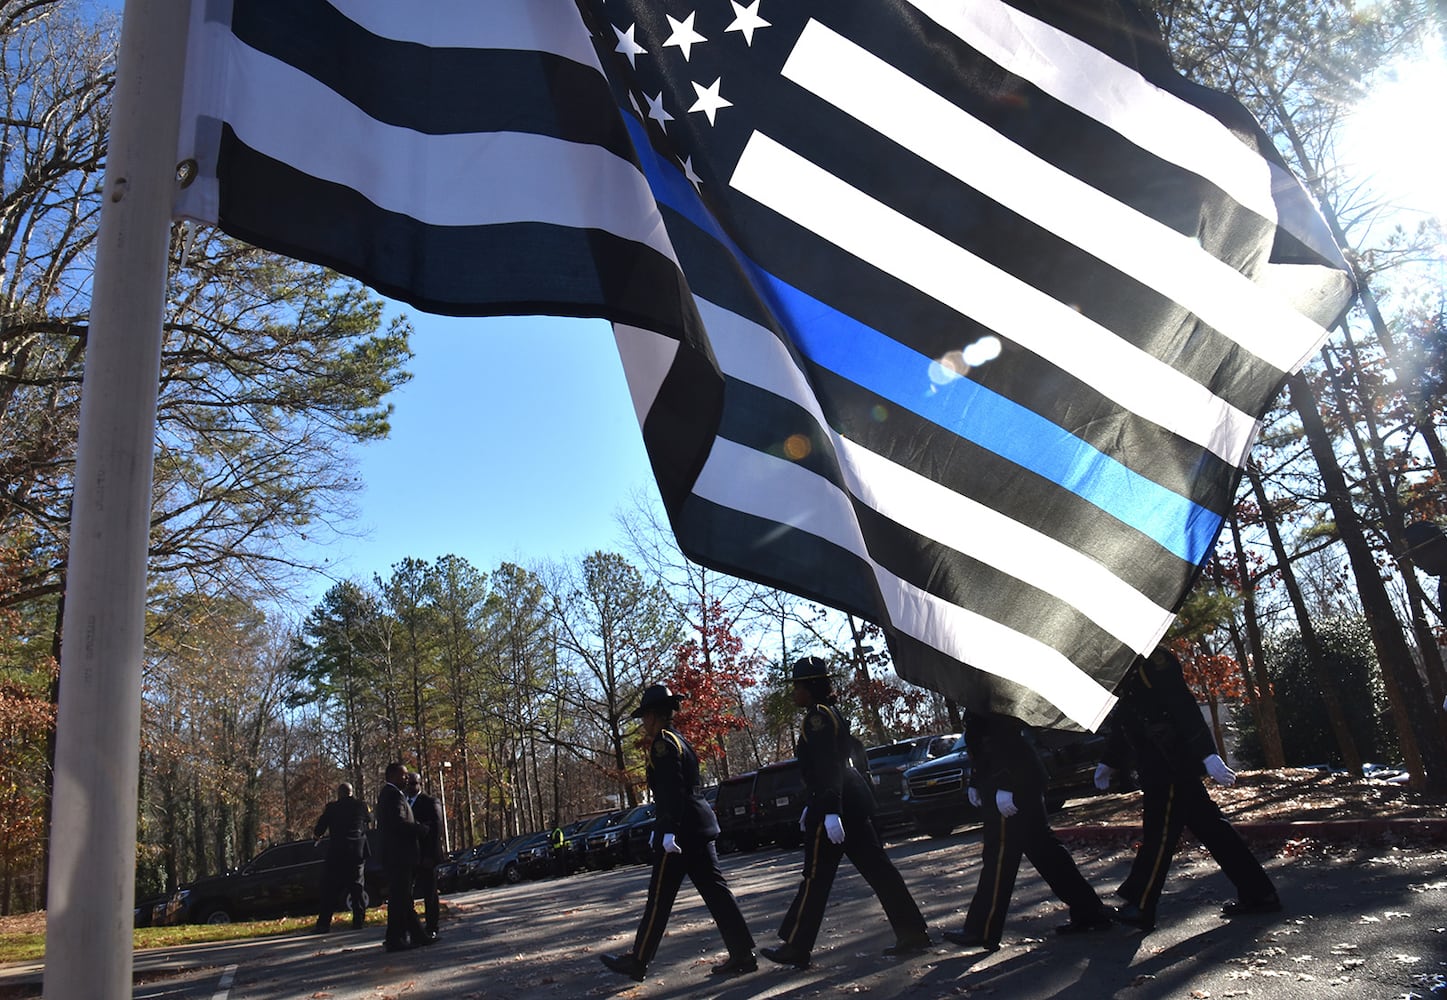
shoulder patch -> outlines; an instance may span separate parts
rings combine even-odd
[[[663,730],[655,740],[652,749],[654,759],[663,759],[676,754],[682,756],[682,742],[679,737],[667,730]]]
[[[826,717],[821,713],[811,713],[807,724],[810,729],[816,731],[823,730],[827,725]]]

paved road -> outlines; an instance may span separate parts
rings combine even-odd
[[[325,939],[305,935],[137,954],[135,997],[150,1000],[251,1000],[419,998],[732,997],[806,998],[852,994],[915,1000],[980,994],[1018,997],[1249,998],[1253,1000],[1447,998],[1447,848],[1429,845],[1320,850],[1279,843],[1266,863],[1288,906],[1285,914],[1228,921],[1218,915],[1232,888],[1204,853],[1192,848],[1179,857],[1160,909],[1161,926],[1148,936],[1124,927],[1082,938],[1057,938],[1052,929],[1065,915],[1029,866],[1021,873],[1001,951],[987,956],[942,946],[905,962],[879,956],[893,938],[863,880],[844,864],[811,969],[798,971],[763,964],[757,973],[722,983],[708,978],[709,965],[724,958],[718,936],[697,897],[686,885],[649,979],[641,986],[606,972],[596,956],[629,947],[646,890],[646,870],[638,867],[450,896],[441,941],[426,949],[390,955],[381,950],[379,929],[336,931]],[[979,836],[962,833],[945,840],[913,839],[890,850],[935,931],[958,926],[978,875]],[[768,944],[799,878],[800,854],[767,851],[725,858],[725,868],[760,944]],[[1085,874],[1103,891],[1114,887],[1129,868],[1129,844],[1093,840],[1072,846]],[[37,996],[35,969],[0,969],[0,997]]]

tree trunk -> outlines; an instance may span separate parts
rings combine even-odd
[[[1325,669],[1326,658],[1305,605],[1304,599],[1258,470],[1254,462],[1248,462],[1245,471],[1260,509],[1262,520],[1274,552],[1283,583],[1296,616],[1304,648],[1312,666],[1312,673],[1323,700],[1330,725],[1342,756],[1345,767],[1355,776],[1361,776],[1363,760],[1347,721],[1339,688],[1329,670]]]
[[[1447,750],[1430,715],[1422,684],[1371,551],[1358,522],[1345,478],[1336,460],[1327,431],[1318,410],[1316,397],[1305,377],[1298,373],[1288,379],[1292,402],[1301,417],[1305,434],[1322,476],[1326,495],[1335,515],[1338,534],[1346,548],[1377,655],[1397,731],[1400,749],[1410,774],[1410,785],[1414,790],[1437,792],[1447,790]]]
[[[1267,670],[1262,637],[1255,604],[1255,584],[1246,557],[1238,520],[1233,514],[1229,519],[1230,530],[1239,569],[1243,602],[1243,623],[1249,650],[1245,665],[1253,673],[1259,707],[1257,717],[1259,738],[1265,764],[1269,768],[1280,768],[1285,766],[1284,750],[1275,708],[1273,690]]]

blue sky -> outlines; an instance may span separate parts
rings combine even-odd
[[[463,319],[425,314],[398,304],[388,314],[405,313],[414,325],[412,381],[394,395],[391,438],[356,448],[357,470],[365,488],[355,499],[361,515],[352,528],[367,535],[312,548],[307,557],[326,562],[330,575],[368,580],[408,555],[428,561],[452,552],[488,571],[505,559],[526,564],[540,558],[562,558],[621,545],[614,515],[638,488],[655,489],[610,327],[602,321],[527,317]],[[314,603],[331,581],[315,577],[307,588]]]

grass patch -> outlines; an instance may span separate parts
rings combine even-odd
[[[162,927],[136,928],[133,932],[134,949],[138,950],[174,947],[184,945],[303,933],[315,923],[315,917],[294,917],[225,924],[186,924]],[[13,933],[0,935],[0,963],[36,961],[44,957],[44,933]],[[385,926],[385,909],[372,909],[367,914],[367,925]],[[343,913],[340,920],[334,921],[334,928],[350,928],[350,914]]]

